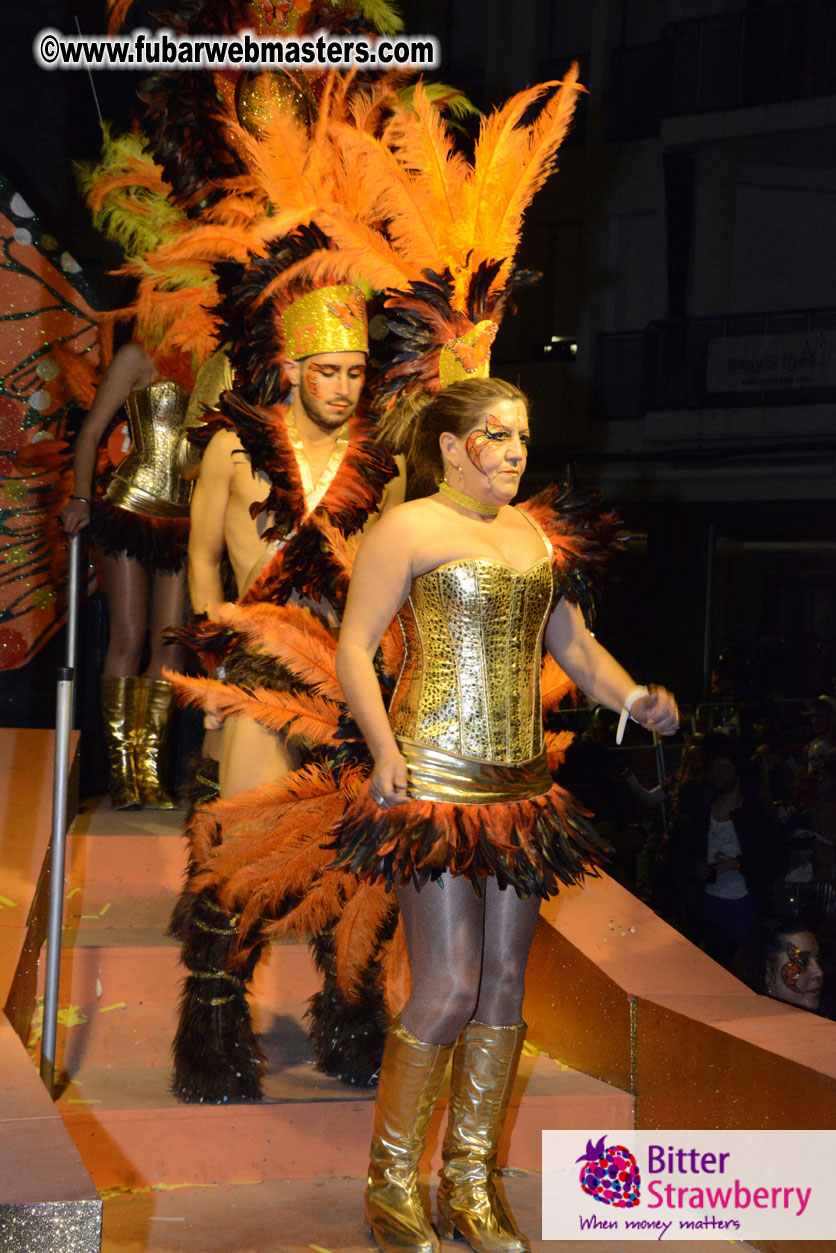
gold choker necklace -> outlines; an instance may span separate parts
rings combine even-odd
[[[502,506],[486,504],[467,494],[453,487],[444,480],[438,483],[438,492],[448,497],[455,503],[479,514],[484,517],[495,517]]]

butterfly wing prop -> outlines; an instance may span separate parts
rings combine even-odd
[[[80,266],[45,229],[21,195],[0,175],[0,480],[0,670],[13,670],[27,663],[61,626],[66,610],[67,546],[58,528],[58,515],[72,490],[68,435],[76,411],[62,362],[79,358],[95,362],[98,356],[98,319],[86,295]]]

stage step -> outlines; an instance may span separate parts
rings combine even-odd
[[[354,1089],[319,1074],[304,1061],[268,1072],[263,1103],[222,1106],[182,1106],[168,1093],[168,1068],[81,1068],[59,1103],[66,1125],[99,1189],[157,1184],[210,1184],[245,1179],[327,1178],[363,1174],[367,1166],[374,1093],[369,1089]],[[535,1171],[540,1169],[540,1133],[544,1128],[587,1127],[627,1128],[633,1124],[631,1097],[562,1067],[544,1056],[523,1058],[506,1129],[506,1160],[516,1169]],[[443,1091],[431,1124],[425,1168],[437,1168],[446,1100]]]
[[[193,1189],[143,1191],[106,1197],[102,1253],[249,1253],[379,1253],[363,1219],[363,1180],[358,1178],[250,1182]],[[658,1253],[659,1241],[598,1239],[558,1242],[540,1240],[541,1189],[539,1176],[519,1171],[504,1172],[503,1189],[520,1228],[529,1235],[533,1253]],[[716,1240],[666,1241],[660,1247],[678,1253],[722,1253],[729,1246]],[[469,1246],[461,1241],[441,1241],[441,1253],[469,1253]],[[806,1250],[800,1246],[792,1253],[812,1253],[827,1246],[808,1244]],[[734,1253],[748,1253],[752,1246],[737,1241]],[[435,1188],[430,1189],[433,1209]]]
[[[12,1250],[41,1250],[52,1253],[67,1249],[91,1251],[99,1248],[102,1212],[101,1201],[49,1095],[33,1068],[19,1039],[7,1017],[0,1012],[0,1073],[3,1077],[3,1104],[0,1116],[0,1161],[3,1165],[0,1181],[0,1248]]]
[[[170,1094],[170,1045],[176,1022],[176,1003],[185,970],[179,963],[177,945],[163,934],[182,876],[185,858],[180,814],[118,814],[102,804],[80,815],[71,834],[60,1001],[64,1011],[56,1057],[67,1081],[57,1107],[99,1190],[225,1185],[241,1181],[321,1180],[365,1176],[374,1094],[320,1074],[312,1066],[302,1017],[319,980],[305,944],[272,944],[268,960],[259,964],[254,989],[255,1016],[267,1058],[263,1103],[216,1106],[182,1105]],[[513,1093],[504,1150],[514,1171],[539,1171],[541,1129],[556,1127],[631,1127],[634,1107],[630,1095],[528,1049]],[[431,1125],[425,1169],[438,1164],[446,1095],[442,1092]]]

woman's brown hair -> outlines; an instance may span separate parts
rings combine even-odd
[[[519,401],[528,409],[528,399],[518,387],[502,379],[476,377],[452,384],[435,395],[422,394],[418,400],[408,398],[400,407],[397,424],[399,433],[395,450],[404,454],[407,461],[409,492],[411,498],[432,494],[445,472],[438,438],[446,431],[460,439],[483,419],[490,405],[499,400]]]

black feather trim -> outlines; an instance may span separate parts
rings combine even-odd
[[[377,1082],[388,1023],[388,1016],[380,980],[380,961],[377,957],[365,972],[359,996],[352,1001],[348,1001],[338,987],[332,927],[326,928],[309,941],[316,965],[323,978],[323,988],[311,998],[306,1016],[317,1068],[348,1083],[369,1087]],[[378,948],[391,938],[397,922],[397,911],[393,910],[381,927],[378,939]]]
[[[602,591],[604,575],[613,552],[624,542],[625,536],[620,534],[621,520],[616,511],[602,511],[599,493],[585,493],[575,490],[568,471],[562,483],[552,485],[518,506],[534,518],[547,535],[553,546],[552,564],[557,592],[572,603],[579,605],[588,624],[594,624],[596,603]]]
[[[261,1100],[261,1073],[263,1057],[254,1034],[246,990],[264,943],[256,936],[251,937],[246,966],[232,968],[232,957],[239,945],[237,919],[218,905],[213,889],[194,894],[183,935],[181,960],[192,973],[184,980],[177,1033],[174,1038],[172,1092],[185,1103],[219,1103]]]
[[[99,498],[94,505],[93,515],[86,537],[98,544],[101,551],[110,556],[119,557],[125,555],[146,567],[166,573],[178,573],[185,567],[189,522],[188,518],[149,518],[111,504]]]
[[[371,883],[381,878],[388,889],[414,878],[419,885],[448,873],[464,875],[478,887],[479,879],[490,875],[502,886],[512,886],[520,896],[535,895],[545,899],[557,893],[561,885],[578,884],[610,851],[569,795],[555,783],[549,793],[537,799],[473,806],[414,801],[382,813],[363,791],[332,830],[327,846],[339,851],[334,866],[350,870]]]

